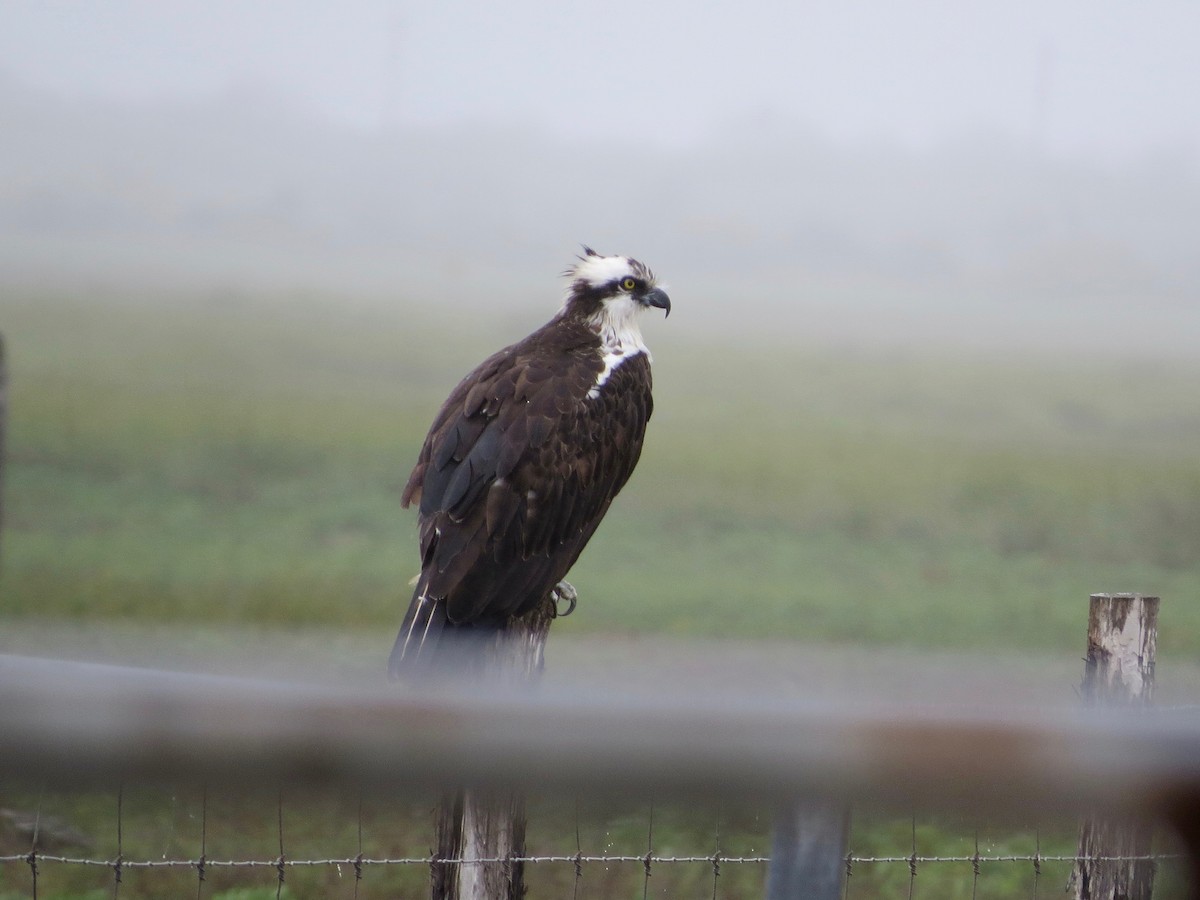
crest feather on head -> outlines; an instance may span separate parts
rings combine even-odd
[[[653,286],[655,279],[652,271],[640,261],[619,255],[607,256],[598,253],[588,246],[583,244],[583,253],[578,257],[579,261],[564,272],[564,276],[576,282],[583,281],[589,287],[599,287],[618,281],[627,276],[632,276]]]

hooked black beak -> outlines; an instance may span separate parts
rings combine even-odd
[[[642,304],[649,307],[662,308],[665,312],[665,317],[669,316],[671,308],[671,302],[669,297],[666,292],[659,288],[653,288],[642,295],[640,299]]]

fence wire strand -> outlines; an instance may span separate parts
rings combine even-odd
[[[277,858],[210,860],[203,854],[197,859],[104,859],[41,854],[34,850],[27,854],[0,856],[0,863],[27,863],[31,869],[33,899],[38,898],[38,880],[41,867],[55,865],[106,868],[115,871],[195,869],[198,879],[197,895],[202,895],[205,874],[215,870],[276,870],[276,895],[282,898],[285,870],[322,867],[354,868],[356,891],[366,869],[413,866],[429,867],[435,860],[433,856],[385,858],[365,857],[361,851],[355,856],[306,859]],[[652,850],[643,855],[606,854],[540,855],[444,859],[436,861],[445,864],[467,866],[489,864],[560,864],[574,866],[576,890],[582,879],[582,867],[586,864],[621,864],[640,865],[644,867],[643,895],[647,896],[651,866],[689,864],[712,866],[713,876],[713,899],[717,897],[721,865],[770,865],[770,856],[725,856],[718,846],[713,853],[704,855],[655,855]],[[983,855],[977,848],[971,855],[925,856],[914,854],[903,856],[847,855],[844,897],[850,897],[850,876],[857,865],[906,865],[909,870],[909,896],[915,896],[916,871],[923,865],[971,865],[973,869],[972,896],[975,896],[982,867],[994,864],[1031,864],[1033,871],[1033,898],[1039,896],[1042,863],[1079,863],[1083,859],[1076,855],[1041,855],[1040,840],[1033,855]],[[1185,859],[1182,854],[1103,856],[1088,858],[1092,862],[1149,862],[1155,865]],[[114,882],[114,896],[119,888]]]
[[[643,887],[643,900],[647,900],[653,855],[654,803],[652,799],[649,808],[648,832],[647,837],[647,851],[643,859],[645,871]]]
[[[201,851],[199,860],[197,864],[197,900],[201,900],[205,879],[205,870],[207,851],[207,821],[208,807],[207,784],[201,787]]]
[[[713,874],[713,883],[712,900],[717,900],[718,890],[718,882],[720,874],[721,844],[721,810],[718,805],[716,812],[715,823],[714,848],[714,853],[712,858]]]
[[[37,848],[39,844],[41,821],[42,806],[44,798],[44,787],[39,790],[31,841],[31,847],[26,859],[31,870],[32,888],[32,900],[37,900],[38,894],[38,878],[39,874]]]
[[[1033,900],[1038,900],[1040,887],[1041,867],[1040,834],[1040,829],[1035,829],[1035,855],[1032,861],[1034,873],[1033,890]]]
[[[114,881],[113,894],[114,900],[118,899],[122,880],[123,834],[123,807],[124,785],[119,783],[116,796],[117,804],[117,818],[116,823],[117,845],[117,856],[112,866],[114,873]]]
[[[918,861],[916,838],[916,819],[914,815],[911,820],[911,847],[912,851],[908,860],[909,864],[910,874],[908,892],[908,900],[913,900],[914,895]]]
[[[278,793],[277,811],[279,852],[276,866],[277,870],[276,900],[280,900],[285,879],[285,866],[286,860],[284,848],[283,809],[283,790],[281,786]]]
[[[430,865],[431,861],[453,865],[472,865],[502,863],[546,864],[551,863],[591,864],[634,863],[645,865],[676,864],[705,864],[709,865],[766,864],[772,861],[770,856],[731,856],[716,853],[703,855],[555,855],[463,858],[438,858],[434,856],[387,858],[350,857],[307,859],[262,859],[228,860],[200,859],[120,860],[121,869],[195,868],[294,868],[324,866],[369,866]],[[849,865],[892,864],[907,864],[911,869],[924,864],[952,864],[1031,863],[1039,874],[1041,863],[1073,863],[1086,860],[1105,862],[1162,862],[1184,860],[1183,854],[1154,854],[1081,857],[1077,855],[999,855],[989,856],[972,854],[967,856],[848,856]],[[118,858],[104,859],[32,853],[0,856],[0,863],[57,864],[115,868]]]
[[[972,861],[973,870],[972,881],[972,900],[976,900],[980,870],[979,836],[978,827],[974,832],[974,855]]]
[[[357,900],[363,875],[362,862],[364,857],[363,848],[363,793],[360,788],[358,796],[357,813],[357,854],[354,865],[355,880],[353,897]]]
[[[574,875],[572,896],[572,900],[577,900],[580,884],[582,877],[582,848],[580,830],[580,820],[579,799],[577,795],[574,799],[574,814],[575,834],[576,852],[574,860]]]

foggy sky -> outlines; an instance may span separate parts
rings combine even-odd
[[[251,87],[359,128],[484,120],[526,124],[566,136],[677,146],[711,135],[748,110],[781,114],[834,139],[882,139],[919,148],[974,132],[992,132],[1053,152],[1104,158],[1177,146],[1200,147],[1200,53],[1200,5],[1184,0],[1139,4],[1109,0],[1016,0],[805,3],[762,1],[737,4],[624,0],[548,4],[535,0],[503,3],[353,0],[337,3],[273,3],[236,0],[106,0],[102,2],[0,2],[0,67],[25,83],[71,96],[129,100],[198,95]]]
[[[96,278],[117,287],[146,283],[156,291],[310,289],[341,297],[366,292],[401,305],[437,296],[442,314],[554,306],[561,270],[581,243],[646,258],[684,300],[674,320],[742,329],[793,327],[842,339],[1119,349],[1138,347],[1193,356],[1200,341],[1200,259],[1194,249],[1200,202],[1199,4],[1083,2],[783,4],[585,3],[427,4],[353,0],[339,4],[106,0],[102,3],[0,1],[0,282],[38,284]]]

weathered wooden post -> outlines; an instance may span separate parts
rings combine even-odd
[[[1086,665],[1082,688],[1083,701],[1091,708],[1128,708],[1149,707],[1153,700],[1159,598],[1133,594],[1093,594],[1090,599]],[[1152,852],[1153,825],[1149,823],[1095,816],[1082,821],[1075,866],[1068,886],[1077,900],[1151,900],[1154,876],[1153,860],[1130,857],[1148,857]]]
[[[519,900],[524,896],[523,863],[511,861],[525,855],[525,799],[514,789],[495,788],[484,791],[460,789],[447,789],[439,804],[436,823],[437,847],[432,868],[432,900]],[[552,594],[531,612],[513,621],[482,650],[476,676],[490,683],[519,687],[534,684],[544,667],[544,644],[557,609]],[[441,860],[483,860],[493,861],[465,865]]]

